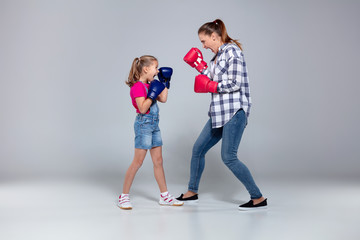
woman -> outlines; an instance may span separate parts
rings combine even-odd
[[[209,119],[199,136],[193,147],[191,166],[190,179],[187,192],[176,199],[186,202],[194,202],[198,201],[198,189],[200,180],[205,164],[205,156],[206,152],[222,139],[221,156],[224,163],[245,186],[251,197],[250,201],[239,206],[239,210],[247,210],[267,208],[267,199],[265,199],[257,186],[248,168],[238,159],[237,154],[238,149],[243,132],[247,124],[247,119],[250,112],[251,102],[246,64],[244,58],[241,45],[238,41],[234,40],[228,36],[224,23],[219,18],[213,22],[206,23],[199,28],[198,33],[199,38],[202,44],[205,49],[210,49],[215,55],[210,63],[210,67],[204,62],[200,50],[193,48],[188,52],[184,59],[189,65],[197,69],[201,74],[196,77],[194,89],[197,93],[212,92],[212,98],[209,111]]]

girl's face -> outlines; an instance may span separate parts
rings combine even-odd
[[[219,48],[223,43],[221,42],[221,38],[215,33],[210,34],[212,35],[207,35],[203,33],[199,33],[199,38],[203,46],[203,48],[208,49],[209,49],[214,53],[216,54],[218,52]]]
[[[144,77],[145,77],[147,81],[151,82],[158,73],[159,73],[158,68],[158,63],[157,61],[153,61],[151,65],[146,67],[144,67],[143,72],[144,73]]]

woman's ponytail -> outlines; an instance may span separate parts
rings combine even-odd
[[[204,24],[199,28],[198,33],[198,34],[203,33],[207,35],[211,35],[214,32],[218,34],[221,38],[222,42],[227,43],[233,43],[237,45],[241,50],[243,50],[241,44],[236,40],[231,38],[227,33],[227,31],[225,25],[222,20],[218,19],[216,19],[216,20],[212,22],[208,22]]]

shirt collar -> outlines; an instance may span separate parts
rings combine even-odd
[[[224,49],[228,44],[229,43],[225,43],[219,47],[219,49],[218,53],[223,51]]]
[[[219,47],[218,53],[214,55],[214,57],[210,60],[213,61],[214,61],[216,57],[220,55],[224,50],[228,44],[229,43],[226,43],[222,45]]]

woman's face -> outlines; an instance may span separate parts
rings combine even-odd
[[[218,52],[219,48],[223,43],[221,42],[221,38],[215,33],[210,34],[212,35],[207,35],[204,33],[199,33],[199,37],[200,41],[205,49],[209,49],[214,53],[216,54]]]

